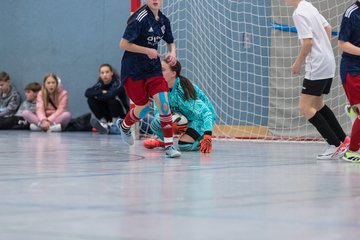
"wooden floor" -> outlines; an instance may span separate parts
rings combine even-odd
[[[123,144],[118,136],[93,133],[48,133],[21,131],[0,131],[0,240],[7,240],[166,240],[237,240],[262,239],[307,240],[358,239],[360,231],[360,165],[345,162],[340,160],[316,161],[315,156],[324,149],[324,143],[286,143],[214,140],[213,153],[207,155],[196,152],[184,153],[180,159],[166,159],[162,149],[150,150],[144,149],[140,140],[130,147]]]

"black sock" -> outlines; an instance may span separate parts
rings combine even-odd
[[[346,137],[346,135],[338,121],[335,116],[331,109],[326,105],[324,105],[324,106],[319,112],[328,123],[331,128],[336,135],[337,137],[340,141],[344,141]]]
[[[327,142],[330,145],[335,145],[337,148],[340,144],[340,141],[323,116],[318,112],[316,112],[316,113],[309,121],[318,131],[321,135]]]

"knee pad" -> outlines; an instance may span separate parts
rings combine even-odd
[[[140,117],[139,115],[140,119],[141,119],[145,118],[147,113],[150,111],[150,106],[146,106],[145,109],[144,107],[140,113]]]
[[[180,151],[199,151],[200,148],[199,141],[195,141],[194,143],[190,143],[179,141],[178,143],[178,147]]]
[[[170,109],[168,101],[166,101],[165,94],[164,92],[160,92],[159,94],[160,104],[160,108],[162,112],[161,115],[165,115],[169,114],[169,111]]]

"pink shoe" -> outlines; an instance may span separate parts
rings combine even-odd
[[[157,147],[161,147],[164,148],[165,146],[164,142],[163,142],[158,139],[147,139],[149,140],[144,140],[143,144],[145,148],[152,149]]]
[[[347,136],[344,140],[344,142],[341,142],[341,143],[337,149],[333,154],[331,158],[333,159],[343,157],[346,151],[348,151],[350,143],[350,137]]]
[[[351,141],[350,137],[347,136],[344,140],[343,144],[344,142],[344,144],[347,148],[348,149],[350,145],[350,139]]]

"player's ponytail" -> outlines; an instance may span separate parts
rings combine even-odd
[[[169,64],[171,70],[176,72],[176,76],[180,78],[180,84],[184,91],[184,94],[185,100],[192,99],[196,100],[197,99],[197,95],[194,87],[190,80],[185,77],[181,75],[181,65],[179,61],[178,60],[174,66],[172,66]],[[168,63],[166,60],[165,61]]]
[[[143,5],[137,9],[134,13],[131,14],[127,21],[127,25],[128,24],[134,20],[135,18],[136,20],[137,13],[138,13],[144,10],[147,6],[147,4],[145,4]]]
[[[184,77],[181,75],[177,76],[180,78],[180,84],[184,91],[184,96],[187,101],[190,98],[194,100],[198,99],[197,98],[197,95],[193,85],[190,80],[185,77]]]

